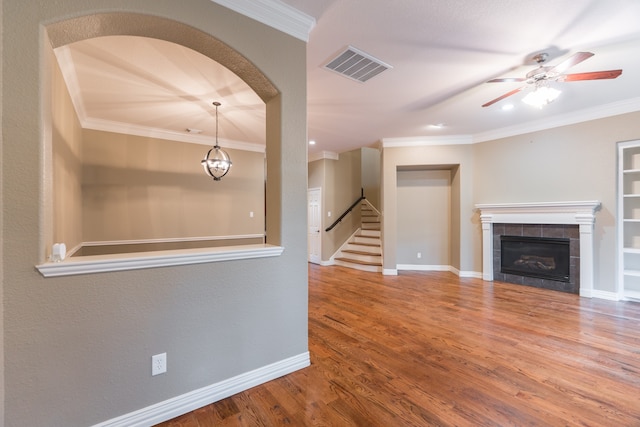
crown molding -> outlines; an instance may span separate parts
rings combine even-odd
[[[215,138],[211,136],[184,133],[157,128],[138,126],[120,122],[96,119],[86,119],[80,123],[82,128],[92,130],[108,132],[152,138],[211,146],[215,144]],[[260,144],[219,138],[219,142],[224,148],[264,153],[265,151],[265,144]]]
[[[339,154],[335,152],[329,151],[321,151],[316,153],[312,153],[308,155],[308,163],[313,161],[325,159],[330,160],[338,160],[339,158]]]
[[[473,135],[473,143],[477,143],[495,140],[554,128],[594,120],[640,111],[640,97],[576,111],[569,113],[524,123],[520,125],[507,127],[479,133]]]
[[[211,1],[257,21],[283,32],[306,42],[309,42],[309,34],[317,22],[315,18],[303,13],[296,9],[278,0],[211,0]]]
[[[441,145],[465,145],[474,143],[471,135],[451,135],[449,136],[425,136],[411,137],[389,138],[382,138],[382,148],[405,147],[432,146]]]
[[[560,127],[640,111],[640,97],[639,97],[564,114],[516,125],[470,135],[430,136],[387,138],[382,139],[382,148],[446,145],[459,145],[480,143]]]
[[[85,105],[84,105],[74,61],[71,55],[71,51],[68,45],[64,45],[53,50],[55,55],[68,91],[78,119],[81,123],[87,119],[87,115]]]

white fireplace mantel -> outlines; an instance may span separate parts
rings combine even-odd
[[[480,218],[482,223],[483,241],[483,280],[493,281],[493,223],[528,224],[560,224],[579,225],[580,239],[580,295],[584,297],[591,297],[593,292],[594,268],[594,242],[593,231],[596,211],[602,204],[598,201],[580,201],[576,202],[546,202],[524,203],[476,204],[476,209],[480,210]]]

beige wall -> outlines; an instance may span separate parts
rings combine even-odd
[[[385,271],[397,270],[399,248],[398,231],[399,211],[413,207],[398,203],[398,170],[414,169],[451,170],[451,227],[450,258],[451,266],[465,274],[481,271],[481,260],[475,257],[480,247],[480,227],[477,219],[473,217],[474,165],[471,145],[445,145],[402,148],[385,148],[382,157],[383,182],[382,186],[383,232],[383,262]]]
[[[230,173],[220,181],[215,182],[204,174],[200,162],[209,147],[201,145],[99,131],[84,130],[83,195],[83,238],[85,242],[244,235],[264,233],[264,153],[226,149],[234,163]]]
[[[8,426],[85,426],[111,419],[308,351],[307,322],[306,193],[306,141],[306,43],[205,0],[165,1],[67,0],[63,2],[3,0],[2,80],[2,254],[4,383],[4,423]],[[278,90],[274,96],[267,99],[267,239],[286,248],[279,257],[43,279],[34,267],[45,259],[49,223],[46,174],[37,165],[47,165],[47,150],[51,150],[51,129],[47,128],[49,106],[48,53],[41,46],[46,26],[64,19],[91,14],[100,11],[143,13],[103,22],[98,18],[67,28],[63,34],[76,37],[77,33],[99,35],[127,28],[138,35],[150,34],[183,44],[192,41],[187,35],[200,30],[205,45],[211,34],[248,58]],[[150,376],[150,356],[164,352],[168,355],[168,373],[158,377]],[[182,31],[175,31],[175,22],[186,24]]]
[[[308,188],[320,188],[324,186],[325,169],[326,161],[324,160],[317,160],[308,163]]]
[[[397,212],[398,219],[397,226],[397,263],[407,265],[418,265],[447,266],[451,265],[451,191],[451,170],[447,169],[433,170],[399,170],[397,178],[397,201],[399,208]]]
[[[360,226],[361,217],[360,209],[355,209],[330,231],[323,231],[329,226],[361,196],[361,166],[362,162],[361,151],[359,149],[339,154],[338,160],[328,159],[317,160],[309,163],[309,188],[322,188],[322,252],[321,257],[322,261],[328,261],[337,251],[340,247]]]
[[[364,147],[361,150],[362,167],[361,165],[362,178],[361,176],[362,185],[361,184],[368,202],[372,204],[376,209],[380,210],[381,206],[380,202],[381,168],[381,153],[379,149]]]
[[[70,251],[83,241],[82,230],[83,223],[82,202],[82,130],[61,72],[54,55],[53,50],[48,46],[44,46],[50,61],[52,71],[51,76],[51,115],[52,133],[51,137],[52,173],[52,183],[53,187],[51,192],[53,213],[52,221],[53,235],[53,242],[64,243]]]

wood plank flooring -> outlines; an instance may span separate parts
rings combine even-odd
[[[312,363],[310,367],[238,394],[159,425],[166,427],[247,426],[640,426],[640,304],[581,298],[575,295],[504,283],[459,278],[447,272],[402,272],[396,277],[336,267],[309,266],[309,344]]]

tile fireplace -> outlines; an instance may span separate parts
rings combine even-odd
[[[593,292],[593,228],[595,220],[595,211],[601,206],[599,201],[574,202],[519,203],[507,204],[479,204],[475,206],[480,212],[483,236],[483,279],[489,281],[498,280],[563,291],[577,293],[584,297],[591,297]],[[511,265],[504,272],[502,264],[502,246],[504,242],[499,236],[521,237],[520,249],[524,248],[524,252],[509,261]],[[565,244],[565,248],[557,251],[545,252],[536,244],[531,245],[530,237],[548,239],[558,245]],[[539,277],[550,270],[554,270],[554,277]],[[557,264],[567,262],[562,271],[556,269]],[[508,254],[513,258],[515,254]]]
[[[494,280],[565,292],[579,294],[580,278],[579,226],[575,225],[525,224],[497,224],[493,224],[493,237],[494,241],[493,260]]]

